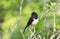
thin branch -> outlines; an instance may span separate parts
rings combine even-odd
[[[23,37],[23,39],[25,39],[22,29],[20,29],[21,33]]]
[[[33,38],[32,37],[36,39],[37,39],[34,33],[36,32],[32,32],[32,31],[29,27],[30,32],[31,32],[28,38],[29,39]]]
[[[59,5],[58,4],[57,2],[53,7],[52,5],[52,9],[51,7],[47,12],[46,10],[45,8],[47,7],[43,7],[43,12],[39,19],[40,21],[43,17],[44,16],[47,14],[48,14],[48,12],[55,11],[57,10],[54,10],[58,7],[55,7]],[[44,4],[44,6],[45,6],[45,5]]]
[[[59,33],[60,33],[60,30],[58,31],[56,31],[58,32],[54,34],[49,38],[52,39]]]
[[[44,35],[43,38],[44,39],[45,39]]]
[[[22,8],[23,0],[21,0],[20,5],[20,29],[22,25]]]
[[[54,33],[56,30],[56,16],[54,12],[53,16],[54,15],[53,19],[54,18],[53,30]]]
[[[38,39],[43,39],[40,34],[39,36],[38,34]]]
[[[24,34],[23,36],[22,24],[22,9],[23,1],[25,0],[19,0],[21,1],[20,4],[20,30],[23,37],[23,39],[25,39]]]
[[[51,9],[56,9],[53,7],[57,6],[57,2],[52,8],[47,11],[45,10],[40,17],[39,22],[43,17],[44,16],[47,14],[49,13],[47,12],[56,11]],[[40,34],[45,28],[41,28],[43,29],[38,33],[36,35]],[[48,31],[50,31],[49,29]],[[55,17],[54,18],[55,20]]]
[[[60,33],[59,33],[57,38],[55,39],[60,39]]]

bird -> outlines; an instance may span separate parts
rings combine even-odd
[[[38,22],[38,14],[36,12],[32,12],[31,16],[28,21],[26,26],[25,27],[23,33],[25,32],[26,28],[30,26],[31,24],[31,26],[35,26]]]

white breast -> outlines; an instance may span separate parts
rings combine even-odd
[[[34,22],[33,20],[32,25],[36,25],[38,23],[38,19],[34,19]]]

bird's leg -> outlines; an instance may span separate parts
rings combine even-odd
[[[35,26],[33,25],[32,29],[35,34]]]
[[[35,32],[35,25],[34,27],[34,34]]]

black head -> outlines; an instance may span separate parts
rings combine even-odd
[[[38,18],[38,16],[36,12],[32,12],[31,18],[32,17],[36,19]]]

